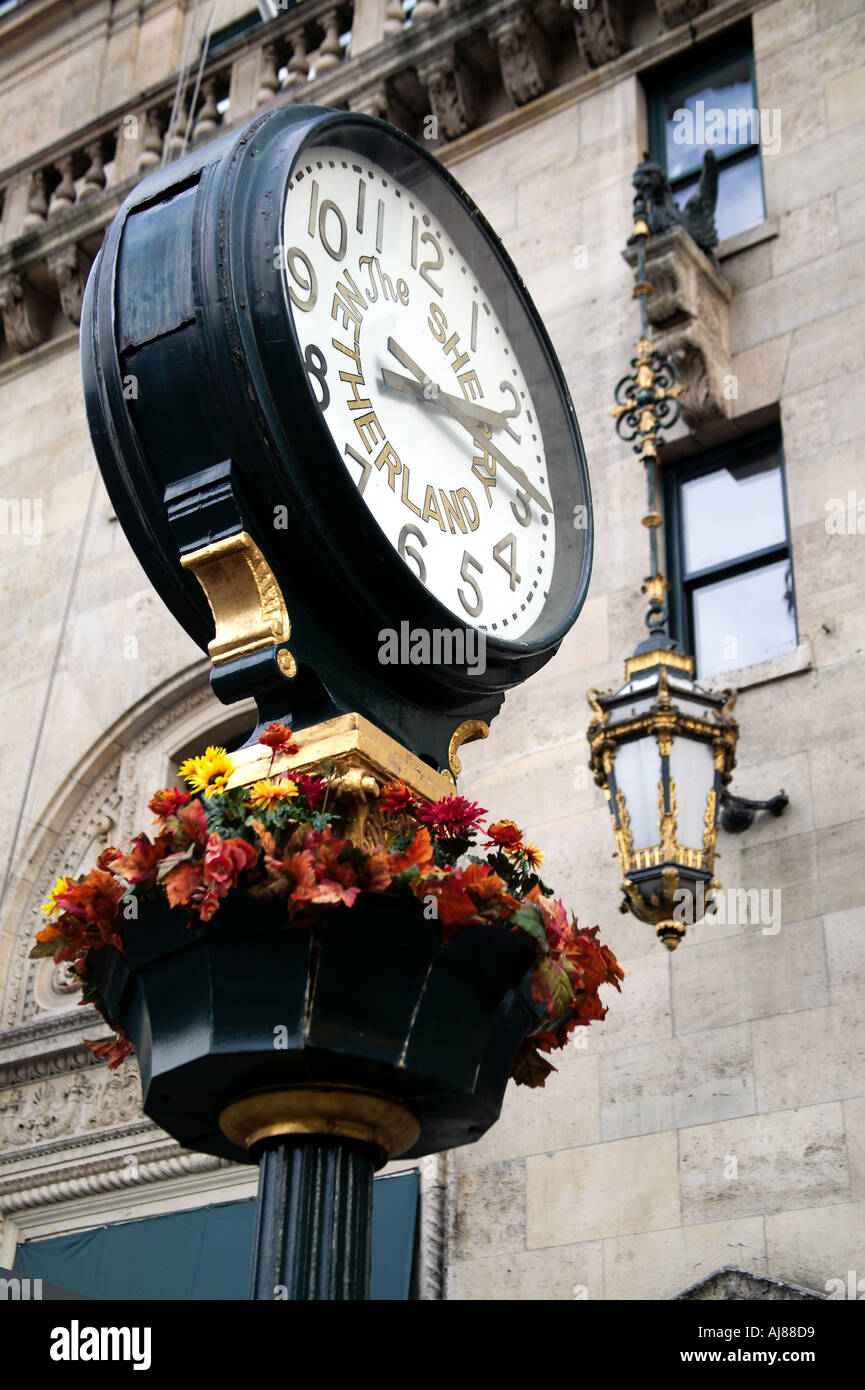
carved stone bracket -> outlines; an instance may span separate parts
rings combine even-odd
[[[709,6],[709,0],[655,0],[655,7],[666,28],[671,29],[694,18],[705,11]]]
[[[477,122],[473,82],[467,70],[452,48],[428,63],[417,67],[419,79],[427,89],[433,113],[437,120],[440,136],[445,139],[454,139],[470,130]]]
[[[574,5],[572,0],[562,0],[567,9],[572,9],[577,43],[581,55],[589,68],[598,68],[620,56],[626,46],[627,29],[621,0],[584,0],[584,4]]]
[[[47,255],[48,269],[58,288],[62,310],[67,319],[75,325],[80,324],[82,300],[91,260],[73,243]]]
[[[494,22],[490,30],[490,36],[497,48],[502,79],[507,93],[515,106],[521,106],[544,93],[550,84],[552,77],[552,67],[549,53],[545,39],[528,11],[524,10]]]
[[[6,339],[13,352],[20,354],[37,346],[48,338],[52,316],[50,303],[19,273],[13,272],[0,279],[0,307]]]
[[[682,227],[677,226],[648,240],[646,247],[646,278],[653,288],[646,305],[656,347],[678,367],[683,388],[680,398],[683,418],[690,429],[696,430],[714,420],[729,417],[733,398],[728,307],[732,297],[732,288]],[[636,263],[636,249],[630,246],[623,254],[633,269]]]

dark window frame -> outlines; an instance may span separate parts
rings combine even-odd
[[[650,155],[668,175],[666,129],[666,100],[671,91],[684,93],[699,90],[722,66],[747,56],[755,110],[760,111],[752,37],[750,32],[739,31],[734,38],[727,34],[721,44],[708,45],[701,53],[698,49],[692,62],[682,55],[643,76],[647,105]],[[759,139],[734,149],[713,146],[720,172],[736,164],[756,158],[763,211],[762,222],[767,216],[762,147]],[[671,179],[670,184],[674,196],[687,186],[699,180],[700,170],[699,165],[696,169]]]
[[[745,440],[716,447],[663,466],[663,482],[667,576],[669,581],[668,606],[670,633],[679,643],[684,651],[696,654],[693,594],[698,589],[746,573],[757,571],[785,559],[789,564],[795,646],[800,642],[784,453],[780,431],[773,426],[751,435]],[[785,541],[690,572],[686,570],[683,508],[681,502],[683,484],[718,470],[729,462],[742,463],[766,454],[770,449],[776,453],[780,474]]]

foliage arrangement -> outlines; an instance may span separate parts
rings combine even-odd
[[[403,781],[383,786],[379,806],[385,818],[387,842],[367,851],[341,835],[342,817],[332,802],[331,778],[301,773],[266,778],[249,787],[228,788],[234,765],[224,749],[209,746],[204,755],[186,760],[179,772],[190,790],[168,787],[151,798],[157,831],[137,835],[127,851],[105,848],[89,873],[75,880],[61,877],[43,909],[50,921],[38,934],[31,956],[69,962],[82,979],[83,1004],[94,1004],[115,1032],[115,1038],[86,1044],[115,1068],[133,1048],[130,1039],[107,1011],[87,972],[88,952],[110,945],[123,952],[123,921],[138,918],[138,901],[163,897],[169,905],[187,911],[190,929],[212,919],[229,892],[285,902],[287,927],[302,930],[339,904],[351,908],[361,892],[402,894],[423,904],[424,915],[439,920],[443,941],[472,924],[491,923],[527,936],[536,948],[531,980],[532,997],[544,1010],[544,1022],[521,1046],[512,1074],[518,1083],[541,1086],[554,1068],[544,1054],[564,1046],[574,1028],[606,1016],[597,990],[603,983],[618,987],[623,974],[611,951],[598,940],[598,927],[581,930],[537,874],[543,857],[510,819],[484,825],[485,810],[455,793],[434,802],[419,800]],[[274,756],[298,752],[289,727],[275,722],[258,739]]]

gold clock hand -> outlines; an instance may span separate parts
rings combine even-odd
[[[445,401],[441,401],[443,408],[471,434],[477,446],[496,460],[520,485],[524,490],[544,511],[553,512],[552,504],[534,486],[522,468],[514,464],[490,441],[476,431],[474,426],[458,405],[453,405]],[[389,336],[387,345],[390,353],[424,385],[433,384],[431,379],[423,370],[393,338]]]
[[[427,400],[432,404],[444,401],[456,406],[469,418],[478,423],[491,425],[500,428],[507,428],[509,417],[504,414],[464,400],[440,389],[430,382],[429,386],[435,387],[434,393],[427,395],[428,386],[383,367],[382,372],[383,383],[389,387],[421,400]]]

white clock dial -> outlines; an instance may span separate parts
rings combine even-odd
[[[518,640],[538,619],[549,589],[555,556],[555,522],[543,441],[534,405],[516,353],[483,287],[440,222],[415,193],[398,184],[374,162],[338,147],[316,146],[308,149],[296,168],[286,198],[279,262],[309,380],[341,458],[384,534],[409,567],[459,621],[507,640]]]

